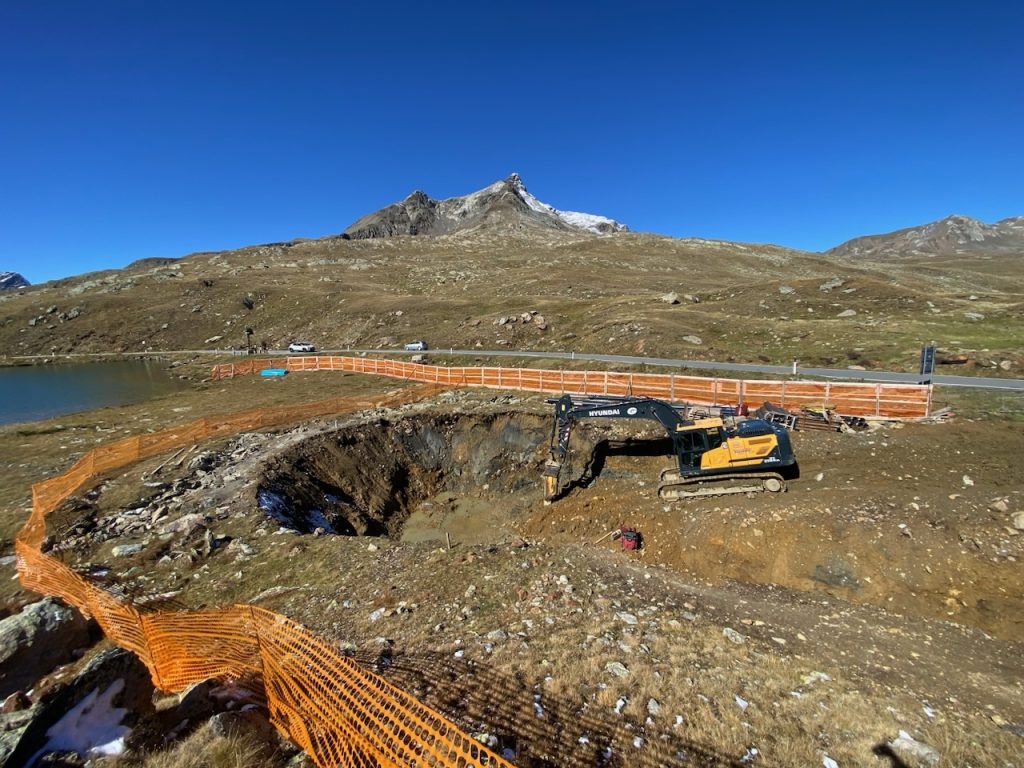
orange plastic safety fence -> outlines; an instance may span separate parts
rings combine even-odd
[[[20,580],[27,589],[59,597],[96,620],[111,641],[138,654],[161,690],[178,691],[207,678],[262,680],[273,723],[322,766],[506,766],[512,765],[472,739],[446,718],[393,685],[362,668],[325,641],[284,616],[245,604],[205,611],[144,613],[91,583],[65,564],[41,550],[46,534],[46,515],[85,483],[105,471],[221,435],[314,417],[413,401],[437,389],[427,385],[372,402],[354,398],[336,398],[314,403],[259,409],[204,419],[152,434],[126,438],[91,450],[62,475],[34,484],[32,514],[16,538],[15,547]],[[234,374],[259,370],[256,360],[235,367]]]
[[[845,415],[911,419],[930,416],[932,385],[835,382],[739,380],[663,374],[622,373],[601,371],[573,371],[435,366],[380,359],[339,356],[286,357],[283,366],[290,371],[321,370],[341,370],[394,377],[449,386],[469,386],[553,393],[627,395],[645,396],[711,406],[747,404],[756,407],[767,400],[787,409],[803,407],[834,409]],[[211,376],[215,379],[255,373],[267,368],[283,367],[280,358],[214,366]]]

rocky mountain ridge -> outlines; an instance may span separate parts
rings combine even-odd
[[[507,178],[468,195],[438,200],[432,198],[422,191],[415,191],[403,200],[362,217],[347,228],[341,236],[353,239],[363,239],[409,235],[445,235],[481,227],[496,227],[543,228],[566,231],[580,231],[599,235],[627,231],[627,227],[609,218],[592,214],[559,210],[539,200],[528,192],[519,175],[515,172]]]
[[[30,286],[30,283],[21,274],[14,272],[9,271],[5,272],[0,272],[0,291],[11,290]]]
[[[1024,253],[1024,216],[1010,217],[991,224],[964,215],[952,215],[937,221],[888,233],[856,237],[825,252],[830,255],[842,258],[873,259],[884,259],[923,255],[927,256],[984,253]]]

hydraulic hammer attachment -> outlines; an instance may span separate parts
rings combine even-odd
[[[549,501],[557,497],[560,491],[559,479],[561,467],[561,464],[553,459],[550,459],[546,464],[542,476],[544,478],[545,496],[545,500]]]

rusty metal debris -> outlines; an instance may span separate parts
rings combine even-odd
[[[860,431],[868,428],[868,423],[864,418],[856,416],[844,416],[831,409],[814,410],[804,407],[795,412],[784,409],[766,400],[753,414],[771,423],[779,424],[791,431],[799,431],[812,430],[841,432],[850,431]]]

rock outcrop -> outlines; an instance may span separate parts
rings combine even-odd
[[[85,648],[91,643],[88,622],[76,611],[50,597],[27,606],[19,613],[0,621],[0,698],[4,698],[16,691],[29,687],[59,664],[71,661],[73,650]]]
[[[90,747],[96,747],[119,734],[131,740],[130,730],[134,724],[153,715],[153,685],[147,669],[133,653],[119,648],[109,648],[98,653],[69,681],[52,680],[23,707],[14,707],[0,714],[0,766],[18,766],[39,764],[69,766],[85,764]],[[82,757],[50,761],[42,755],[52,750],[56,753],[78,753]]]

